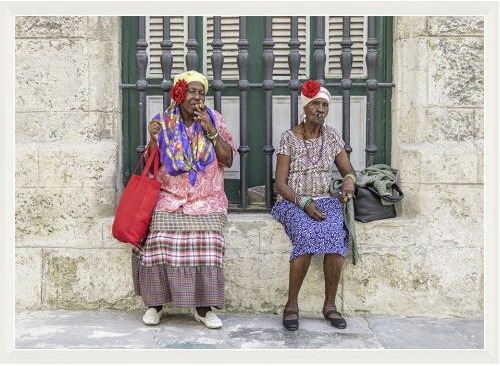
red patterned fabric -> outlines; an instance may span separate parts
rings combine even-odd
[[[199,173],[194,186],[190,185],[188,174],[182,174],[175,176],[169,175],[163,165],[160,167],[158,179],[161,183],[161,189],[155,209],[161,211],[173,212],[182,207],[182,212],[188,215],[200,215],[212,213],[227,213],[228,201],[224,189],[224,168],[215,157],[211,164],[207,165],[204,173]],[[217,128],[221,137],[230,145],[233,151],[233,156],[236,156],[236,148],[232,137],[227,127],[224,122],[222,115],[215,111],[213,113]]]
[[[226,221],[225,215],[221,214],[195,215],[186,215],[179,211],[172,213],[155,211],[151,222],[150,231],[147,238],[141,246],[133,248],[132,255],[133,277],[135,293],[141,296],[146,305],[153,306],[169,303],[178,306],[211,306],[222,308],[224,304],[224,281],[223,264],[225,247],[223,233],[223,225]]]

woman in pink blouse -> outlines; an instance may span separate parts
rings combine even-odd
[[[158,178],[161,183],[161,191],[153,213],[148,235],[141,246],[133,249],[132,264],[135,293],[141,296],[148,308],[142,319],[146,325],[157,325],[164,314],[164,304],[193,307],[194,318],[210,328],[219,328],[223,325],[212,308],[222,308],[224,303],[224,276],[223,269],[224,247],[223,229],[226,223],[228,201],[224,191],[224,166],[230,167],[236,150],[232,137],[221,115],[216,111],[206,107],[204,103],[209,84],[205,76],[195,71],[187,71],[174,77],[174,86],[171,91],[172,103],[168,109],[154,117],[148,126],[150,140],[147,151],[152,151],[158,144],[161,160],[161,165]]]

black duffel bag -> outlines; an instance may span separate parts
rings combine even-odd
[[[355,191],[354,200],[353,200],[355,216],[355,220],[363,223],[379,220],[396,217],[396,210],[394,204],[383,205],[380,197],[376,189],[369,185],[365,187],[360,187],[356,186]],[[383,199],[393,203],[401,201],[405,195],[397,184],[392,185],[392,196],[383,196]],[[397,195],[393,194],[397,191]]]

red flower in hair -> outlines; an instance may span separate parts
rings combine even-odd
[[[187,83],[184,79],[180,79],[171,90],[170,93],[171,98],[178,104],[183,103],[186,97],[187,93]]]
[[[303,85],[301,90],[302,94],[303,95],[308,98],[311,98],[315,96],[320,90],[320,85],[317,81],[307,80]]]

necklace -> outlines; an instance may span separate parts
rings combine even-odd
[[[324,128],[322,125],[320,133],[321,144],[318,157],[314,163],[311,159],[309,155],[309,150],[306,143],[305,126],[305,124],[302,124],[303,130],[304,139],[303,141],[304,147],[306,151],[307,161],[312,165],[317,165],[321,159],[323,154],[324,142],[323,131],[324,133]]]

